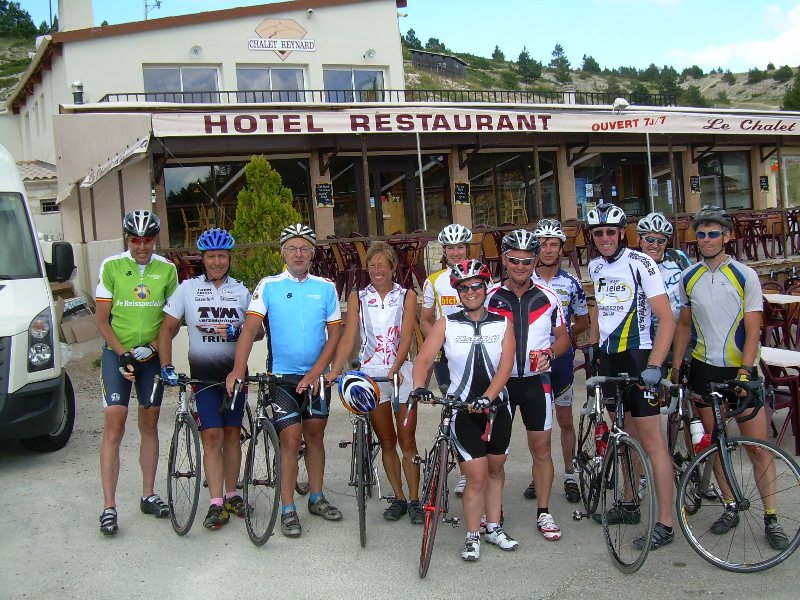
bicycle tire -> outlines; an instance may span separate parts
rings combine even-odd
[[[575,459],[575,468],[578,473],[578,482],[582,501],[587,515],[591,515],[596,512],[598,506],[600,494],[600,479],[602,460],[596,453],[595,430],[596,414],[582,415],[580,417]]]
[[[420,551],[419,578],[425,578],[429,568],[438,525],[442,518],[442,513],[444,506],[444,493],[447,475],[447,464],[449,448],[448,440],[440,439],[433,448],[426,465],[423,492],[423,509],[425,513],[425,520]]]
[[[246,400],[245,402],[244,407],[244,414],[240,432],[240,442],[241,456],[246,456],[247,451],[254,427],[254,419],[252,410]],[[245,476],[245,470],[246,464],[244,460],[241,463],[240,474],[236,486],[237,489],[243,489],[243,483]]]
[[[189,413],[177,415],[170,447],[167,474],[168,503],[171,523],[176,533],[181,536],[186,535],[192,527],[198,506],[202,475],[200,442],[197,424]]]
[[[310,490],[310,486],[305,458],[306,452],[305,442],[301,437],[300,447],[298,457],[298,472],[295,487],[295,491],[299,494],[303,496],[307,495]]]
[[[651,539],[655,525],[656,497],[654,491],[652,466],[649,459],[638,441],[626,434],[611,440],[603,465],[601,508],[603,532],[606,543],[617,567],[623,572],[629,574],[636,572],[643,564],[649,552]],[[625,510],[631,521],[611,524],[607,517],[612,508],[618,510]],[[640,475],[645,477],[645,485],[643,490],[640,484]],[[642,538],[643,542],[640,548],[633,542]],[[635,516],[638,510],[638,523]]]
[[[728,438],[727,446],[734,473],[723,472],[727,481],[734,476],[747,503],[738,512],[738,521],[726,533],[714,534],[710,527],[725,508],[721,493],[716,500],[703,499],[700,508],[693,513],[687,510],[685,504],[685,487],[690,485],[692,475],[702,473],[708,461],[720,461],[719,447],[714,445],[700,452],[688,466],[680,482],[676,504],[679,524],[688,542],[697,553],[707,561],[724,570],[741,573],[751,573],[766,570],[779,564],[793,553],[800,544],[800,467],[788,453],[766,441],[744,437]],[[764,506],[757,486],[759,482],[769,485],[771,478],[757,476],[748,455],[747,449],[763,450],[771,454],[775,471],[775,493],[767,492],[767,496],[776,498],[779,520],[789,540],[788,548],[775,550],[760,532],[764,530]]]
[[[366,526],[367,472],[365,468],[367,447],[365,426],[363,421],[358,421],[356,425],[355,440],[353,448],[353,459],[356,464],[355,472],[356,478],[356,497],[358,510],[359,532],[360,544],[362,548],[366,546]]]
[[[244,487],[245,521],[248,534],[253,544],[261,547],[271,537],[277,517],[280,500],[281,469],[279,443],[278,437],[272,424],[268,419],[258,419],[256,423],[255,431],[250,441],[247,452]]]

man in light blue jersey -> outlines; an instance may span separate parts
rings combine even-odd
[[[234,367],[226,380],[228,391],[232,392],[236,379],[244,377],[248,358],[253,343],[263,323],[268,347],[267,370],[279,377],[273,400],[273,423],[280,439],[281,457],[281,531],[288,537],[299,537],[302,531],[294,500],[301,437],[306,441],[305,459],[310,483],[309,512],[330,521],[341,521],[341,512],[329,503],[322,492],[325,459],[324,434],[328,416],[328,406],[319,397],[318,380],[332,360],[341,335],[341,311],[334,282],[309,274],[316,238],[314,231],[301,223],[284,228],[280,239],[282,256],[286,264],[286,270],[280,274],[263,278],[254,291],[237,347]],[[310,389],[315,397],[309,406],[301,411],[305,394]]]

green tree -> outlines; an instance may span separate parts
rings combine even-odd
[[[599,74],[601,73],[601,68],[599,64],[592,56],[584,54],[583,56],[581,70],[586,73]]]
[[[616,78],[611,77],[607,79],[607,82],[605,92],[614,99],[625,95],[625,92]]]
[[[703,71],[698,65],[694,65],[689,68],[685,68],[681,73],[681,77],[685,77],[689,76],[695,79],[701,78],[705,75]]]
[[[784,65],[774,71],[772,75],[773,79],[781,83],[788,81],[793,77],[793,71],[791,67],[787,65]]]
[[[402,39],[403,43],[409,48],[414,49],[421,49],[423,48],[421,40],[416,36],[415,29],[411,28]]]
[[[730,99],[727,94],[726,90],[720,90],[717,95],[716,100],[717,105],[730,105]]]
[[[437,38],[431,37],[425,45],[425,49],[434,52],[448,52],[447,47]]]
[[[767,65],[766,69],[767,71],[771,71],[775,70],[775,66],[774,63],[770,62]]]
[[[517,68],[521,79],[527,83],[531,83],[541,77],[543,66],[541,62],[532,59],[525,46],[517,59]]]
[[[31,38],[37,36],[37,28],[33,22],[30,15],[26,10],[22,9],[19,2],[4,0],[0,0],[0,36]]]
[[[660,71],[658,67],[653,63],[651,63],[648,68],[643,71],[640,75],[640,77],[643,81],[656,83],[658,80],[660,75]]]
[[[562,46],[558,42],[551,53],[552,57],[549,66],[555,70],[555,77],[558,82],[563,83],[567,83],[571,81],[570,62],[567,57]]]
[[[277,241],[283,228],[290,224],[300,222],[301,216],[292,206],[292,191],[283,186],[280,174],[274,170],[264,156],[253,156],[245,168],[246,185],[239,193],[235,221],[232,233],[238,244],[260,244]],[[251,289],[265,276],[279,273],[283,265],[279,250],[275,248],[259,247],[236,253],[232,268],[232,274]]]
[[[724,73],[722,79],[724,82],[729,83],[727,84],[731,86],[735,84],[736,84],[736,78],[734,74],[729,70],[731,69],[727,69]]]
[[[791,110],[795,111],[800,110],[800,72],[798,72],[791,87],[789,88],[784,96],[782,106],[782,110]]]
[[[505,56],[503,52],[501,50],[498,45],[496,45],[491,57],[493,61],[497,62],[501,62],[505,61]]]
[[[747,82],[749,84],[756,84],[762,81],[768,77],[767,73],[758,69],[756,66],[748,71]]]
[[[702,108],[711,106],[709,102],[701,92],[698,86],[693,85],[689,85],[685,91],[680,94],[680,104],[685,106],[700,107]]]
[[[637,105],[646,105],[650,104],[650,91],[641,81],[637,81],[632,85],[629,97],[630,103]]]
[[[519,78],[517,74],[513,71],[509,70],[502,70],[500,77],[500,81],[504,89],[509,90],[519,90]]]
[[[99,25],[102,27],[109,26],[109,22],[107,20],[103,20],[103,22]]]
[[[660,74],[657,84],[660,93],[670,95],[674,95],[677,97],[681,92],[681,88],[677,85],[678,73],[672,66],[664,66]]]

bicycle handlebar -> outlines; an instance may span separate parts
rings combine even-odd
[[[762,377],[752,381],[733,380],[717,383],[709,383],[709,387],[711,391],[710,397],[718,401],[723,399],[723,393],[721,392],[743,390],[747,392],[746,396],[739,398],[738,406],[735,409],[726,411],[726,418],[735,418],[749,408],[754,408],[753,413],[738,422],[746,421],[754,418],[764,403],[763,398],[764,390],[763,385],[764,381]]]
[[[679,401],[683,395],[683,387],[679,384],[674,384],[667,379],[662,379],[659,385],[670,394],[671,400],[668,406],[660,408],[660,414],[667,415],[673,413],[676,409]],[[595,388],[605,383],[634,384],[641,382],[641,377],[632,377],[626,374],[622,374],[619,376],[594,376],[586,381],[587,388]],[[594,411],[594,407],[588,404],[580,409],[580,414],[586,416],[590,414]]]
[[[264,372],[235,379],[232,397],[235,400],[242,386],[246,383],[255,383],[260,386],[265,384],[268,386],[274,386],[280,378],[272,373]],[[313,390],[310,386],[306,388],[304,401],[299,408],[300,415],[308,408],[310,409],[313,398]],[[320,390],[325,379],[320,375]],[[231,400],[231,409],[235,401]],[[269,395],[272,396],[271,390]]]
[[[391,382],[393,385],[392,402],[394,407],[399,405],[399,377],[398,373],[394,373],[392,379],[385,377],[375,377],[367,376],[377,383],[382,382]],[[329,383],[325,380],[324,376],[320,376],[320,395],[323,400],[325,400],[325,387],[331,387],[335,383],[340,382],[341,376],[334,379]]]
[[[480,437],[484,441],[490,441],[495,416],[500,406],[508,404],[508,399],[495,399],[491,404],[489,408],[483,410],[483,414],[487,415],[487,422],[484,434]],[[455,410],[467,410],[471,406],[472,402],[464,401],[452,396],[447,396],[443,397],[432,397],[427,403],[438,405]],[[419,397],[411,393],[407,402],[408,409],[403,424],[404,428],[407,425],[411,412],[419,401]]]
[[[197,384],[209,387],[224,385],[224,382],[216,382],[194,379],[189,377],[183,373],[179,373],[177,386],[184,386]],[[152,388],[148,404],[152,406],[155,400],[155,396],[158,386],[163,384],[163,379],[159,374],[155,374],[153,381],[153,388]]]

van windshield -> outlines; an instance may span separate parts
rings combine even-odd
[[[17,279],[24,279],[41,277],[35,245],[34,234],[29,223],[23,198],[19,193],[0,192],[0,280]]]

